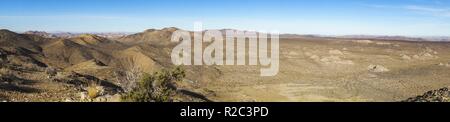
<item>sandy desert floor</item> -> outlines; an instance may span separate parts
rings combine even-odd
[[[399,101],[414,96],[419,95],[429,90],[445,87],[450,85],[449,65],[450,59],[450,44],[438,42],[417,42],[395,41],[357,40],[303,38],[283,39],[280,42],[280,71],[278,75],[274,77],[259,77],[259,67],[245,66],[223,66],[218,68],[224,73],[217,81],[204,83],[205,87],[216,92],[215,96],[211,96],[212,99],[219,101],[336,101]]]

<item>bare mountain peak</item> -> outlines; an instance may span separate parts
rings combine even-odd
[[[181,30],[181,29],[174,27],[165,27],[167,28],[157,29],[148,29],[143,32],[161,32],[159,31],[168,32],[173,32],[177,30]]]
[[[12,35],[18,35],[18,34],[9,30],[5,29],[0,29],[0,34],[1,36]]]
[[[29,31],[25,32],[22,34],[35,35],[47,38],[55,38],[56,36],[50,33],[43,31]]]
[[[42,31],[30,30],[32,31],[27,31],[23,33],[26,34],[36,34],[40,33],[45,34],[50,34],[48,32]]]
[[[104,38],[94,34],[80,34],[80,35],[75,38],[79,38],[92,39],[96,39],[99,40]]]
[[[164,31],[169,31],[173,32],[177,30],[181,30],[179,28],[173,27],[169,27],[161,29]]]
[[[110,42],[110,40],[106,38],[93,34],[83,34],[79,35],[77,37],[71,38],[69,39],[79,44],[84,45],[96,45],[102,43]]]
[[[6,32],[12,32],[12,31],[5,29],[0,29],[0,32],[3,32],[1,33]]]
[[[26,37],[22,36],[22,35],[12,31],[5,29],[1,29],[0,32],[0,41],[16,40],[26,40]]]

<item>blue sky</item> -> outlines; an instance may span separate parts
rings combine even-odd
[[[261,30],[270,31],[275,30],[285,33],[310,34],[337,35],[363,34],[374,35],[434,36],[450,36],[450,0],[2,0],[0,4],[0,27],[20,32],[30,30],[82,32],[138,32],[152,28],[175,27],[192,30],[194,22],[203,22],[204,29],[216,29],[227,28],[247,30]]]

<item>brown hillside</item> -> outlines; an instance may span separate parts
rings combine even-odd
[[[108,54],[104,53],[93,48],[90,48],[66,39],[61,39],[55,42],[44,46],[44,50],[43,51],[45,55],[47,58],[47,62],[57,67],[65,67],[69,66],[83,62],[94,59],[100,60],[100,61],[108,63],[110,62],[111,58]]]
[[[149,29],[143,32],[126,36],[118,39],[120,41],[126,43],[134,43],[147,42],[160,43],[165,44],[170,43],[171,35],[171,34],[177,30],[179,30],[178,28],[170,27],[171,28],[166,28],[159,30],[153,29]]]
[[[34,41],[26,36],[12,32],[8,30],[0,30],[0,47],[21,47],[25,48],[34,52],[39,52],[42,50],[35,41]]]

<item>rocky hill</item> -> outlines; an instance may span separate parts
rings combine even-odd
[[[137,43],[144,42],[161,43],[166,44],[164,43],[169,43],[171,38],[172,33],[179,29],[177,28],[172,27],[168,28],[164,28],[160,30],[154,29],[150,29],[146,30],[143,32],[130,35],[117,39],[122,42],[135,44]]]
[[[25,34],[20,34],[6,30],[0,30],[0,100],[11,101],[114,101],[120,101],[120,94],[124,93],[120,79],[120,74],[128,71],[134,67],[139,67],[140,72],[145,72],[150,74],[161,70],[165,67],[172,67],[167,65],[167,56],[160,56],[161,52],[160,47],[156,47],[149,45],[144,50],[140,45],[128,44],[91,34],[83,34],[73,37],[67,38],[55,37],[48,37],[44,32],[29,32]],[[97,88],[100,92],[98,97],[87,99],[89,88],[95,83]],[[194,97],[190,97],[180,92],[178,96],[180,101],[190,100],[199,101]],[[167,49],[164,53],[168,53]]]

